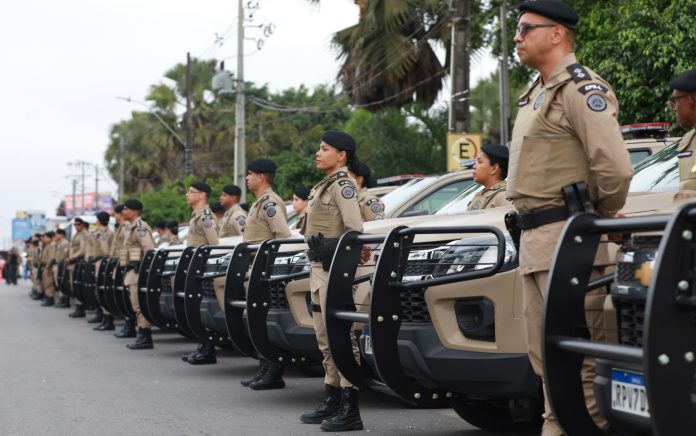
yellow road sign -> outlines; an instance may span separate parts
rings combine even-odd
[[[473,163],[472,161],[478,156],[481,144],[481,134],[476,134],[448,133],[447,139],[448,161],[447,166],[449,171],[454,171],[464,168]]]

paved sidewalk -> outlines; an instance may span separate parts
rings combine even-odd
[[[181,361],[179,356],[196,348],[194,343],[176,334],[153,331],[154,350],[132,351],[125,348],[127,341],[114,338],[111,332],[94,332],[84,319],[68,319],[69,310],[43,307],[28,298],[29,283],[22,281],[19,286],[0,285],[0,394],[0,435],[128,435],[291,435],[324,434],[317,426],[301,424],[297,418],[302,412],[313,408],[323,397],[323,384],[321,378],[309,378],[296,369],[286,375],[287,389],[257,392],[241,386],[238,381],[253,374],[257,367],[256,361],[225,350],[218,352],[218,365],[192,366]],[[367,432],[374,435],[393,434],[460,435],[485,436],[485,432],[474,429],[449,409],[431,410],[410,409],[397,399],[374,392],[365,392],[361,398],[361,411]]]

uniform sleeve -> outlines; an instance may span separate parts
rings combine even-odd
[[[361,208],[361,215],[363,222],[379,220],[384,218],[384,213],[385,207],[383,202],[379,199],[377,197],[371,196],[365,203]]]
[[[279,204],[271,199],[260,205],[261,209],[260,218],[267,222],[270,230],[276,239],[286,238],[291,235],[284,212],[278,209],[285,206],[283,204]]]
[[[146,252],[153,249],[155,245],[154,240],[152,236],[152,232],[148,228],[143,226],[137,233],[138,240],[143,252]],[[142,229],[146,229],[143,233]]]
[[[230,221],[230,226],[235,230],[237,235],[241,235],[244,231],[246,224],[246,215],[241,212],[235,212],[232,217]]]
[[[217,221],[212,214],[205,214],[202,218],[202,227],[206,240],[209,245],[217,245],[219,242],[219,238],[217,230]]]
[[[505,190],[501,189],[493,198],[489,203],[486,208],[502,207],[512,205],[512,202],[506,199]]]
[[[357,191],[354,184],[350,180],[342,179],[332,184],[330,188],[331,189],[333,198],[341,214],[344,226],[344,232],[353,231],[363,232],[362,219],[357,197]]]
[[[88,242],[88,236],[80,234],[75,236],[81,239],[79,239],[78,249],[74,254],[71,259],[76,259],[85,255],[86,250],[86,246]]]
[[[617,120],[618,110],[618,103],[615,96],[611,90],[597,90],[584,94],[579,90],[585,88],[567,84],[565,92],[568,119],[575,133],[582,144],[589,161],[591,174],[593,174],[598,191],[597,210],[603,216],[612,216],[624,206],[633,172],[628,152],[624,143]]]

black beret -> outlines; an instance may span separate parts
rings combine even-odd
[[[124,208],[137,211],[142,211],[143,207],[143,203],[136,199],[129,199],[124,202]]]
[[[340,150],[351,152],[355,152],[357,147],[355,140],[351,136],[346,133],[339,131],[330,131],[332,130],[326,132],[321,136],[321,140],[334,147]]]
[[[241,196],[241,190],[239,186],[235,185],[225,185],[222,190],[226,194],[232,196]]]
[[[110,215],[106,212],[102,212],[104,211],[97,213],[96,216],[97,219],[101,224],[106,225],[108,224],[110,217]]]
[[[494,157],[498,159],[505,160],[509,160],[509,150],[506,146],[502,145],[498,145],[486,144],[488,145],[483,145],[481,149],[486,155]]]
[[[299,197],[303,200],[308,200],[309,195],[311,191],[311,187],[307,186],[306,187],[302,187],[298,188],[293,192],[295,196]]]
[[[367,177],[369,178],[371,175],[371,171],[368,165],[367,165],[361,161],[357,163],[357,171],[356,176]]]
[[[56,234],[66,235],[66,231],[63,229],[57,229],[56,232]]]
[[[159,220],[155,222],[155,228],[166,228],[166,221],[164,220]]]
[[[85,225],[86,223],[85,221],[78,217],[74,218],[74,224],[80,224]]]
[[[46,236],[51,238],[55,236],[55,232],[51,231],[49,231],[45,233],[45,237]]]
[[[225,212],[225,208],[219,202],[215,202],[209,205],[210,209],[213,213],[223,213]]]
[[[171,230],[177,230],[178,232],[178,222],[176,221],[168,221],[166,224],[166,228],[170,229]]]
[[[555,0],[529,0],[524,2],[520,6],[520,16],[527,12],[535,13],[545,17],[569,28],[574,30],[576,27],[579,20],[579,16],[576,10],[570,6],[562,2]]]
[[[268,159],[262,159],[257,159],[249,162],[247,166],[247,170],[257,173],[275,173],[277,168],[276,164],[272,160]]]
[[[692,70],[683,73],[674,78],[671,82],[670,85],[673,90],[678,90],[687,92],[691,92],[696,91],[696,70]]]
[[[212,191],[209,185],[203,182],[195,182],[190,184],[190,186],[196,189],[201,192],[206,192],[204,193],[210,194]]]
[[[122,213],[124,208],[125,207],[121,204],[119,204],[114,207],[114,212],[117,213]]]

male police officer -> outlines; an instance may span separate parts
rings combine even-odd
[[[68,296],[64,294],[65,289],[61,287],[66,285],[63,283],[59,283],[59,269],[68,255],[70,245],[66,238],[66,233],[64,229],[57,229],[54,236],[55,246],[55,262],[52,268],[52,274],[58,290],[57,296],[59,297],[54,307],[65,308],[69,307],[70,305]]]
[[[251,243],[258,243],[270,239],[287,238],[291,234],[287,224],[287,213],[283,201],[272,189],[277,167],[275,163],[268,159],[258,159],[248,163],[246,181],[250,191],[255,194],[256,200],[250,208],[244,232],[244,242]],[[250,379],[244,380],[240,383],[255,390],[277,389],[285,386],[283,379],[283,368],[282,364],[261,359],[259,371]],[[219,305],[223,302],[223,290],[217,285],[216,290]]]
[[[124,244],[119,257],[120,263],[128,268],[124,280],[124,286],[128,288],[132,307],[136,314],[138,333],[137,339],[126,346],[131,350],[148,349],[153,348],[150,324],[142,313],[139,303],[138,294],[138,276],[141,265],[140,264],[146,252],[154,248],[154,242],[150,226],[140,218],[143,207],[142,203],[136,199],[129,199],[124,202],[123,215],[129,226],[125,234]]]
[[[232,236],[237,236],[243,233],[246,222],[246,212],[240,207],[239,203],[241,196],[241,189],[235,185],[227,185],[223,187],[223,191],[219,199],[220,203],[226,210],[220,224],[219,234],[220,238]]]
[[[202,182],[196,182],[191,184],[186,195],[186,201],[192,208],[192,216],[189,222],[189,232],[187,236],[187,247],[197,247],[205,245],[217,245],[219,241],[217,231],[217,221],[211,210],[208,206],[208,199],[211,193],[210,186]],[[213,364],[217,363],[215,343],[211,340],[199,338],[199,343],[196,351],[182,356],[182,360],[194,365],[209,364]]]
[[[54,232],[48,231],[42,237],[44,246],[41,257],[41,265],[42,271],[41,280],[43,292],[45,293],[45,298],[41,305],[46,307],[54,305],[55,301],[54,297],[55,289],[55,283],[52,271],[53,264],[55,263],[55,242],[53,242]]]
[[[507,147],[502,145],[492,145],[488,144],[483,146],[474,166],[473,177],[475,182],[484,186],[484,189],[477,193],[467,207],[467,211],[472,211],[509,205],[510,203],[506,198],[506,180],[508,169],[509,152]]]
[[[594,72],[578,63],[573,52],[574,33],[579,18],[575,10],[563,3],[552,0],[525,1],[520,7],[520,15],[514,40],[521,63],[536,69],[541,75],[517,102],[519,109],[511,141],[507,195],[520,213],[515,220],[518,227],[522,229],[519,261],[523,282],[525,322],[529,357],[535,372],[542,376],[541,343],[541,320],[543,303],[553,251],[569,213],[562,192],[563,187],[575,185],[572,189],[582,193],[582,182],[586,183],[589,197],[597,212],[604,217],[614,216],[624,204],[633,170],[616,121],[618,104],[610,85]],[[605,295],[599,290],[590,292],[586,301],[587,319],[593,338],[601,340],[601,316]],[[592,389],[594,370],[593,360],[587,359],[582,372],[588,409],[598,426],[606,426],[595,401]],[[547,402],[542,435],[558,435],[562,432]],[[598,264],[607,264],[606,244],[601,244]]]
[[[676,115],[677,121],[682,128],[691,129],[681,140],[678,146],[679,169],[680,175],[680,189],[677,197],[696,197],[696,191],[696,140],[694,139],[696,136],[696,70],[690,70],[674,78],[671,83],[672,93],[668,101]]]
[[[102,211],[96,214],[97,221],[95,226],[95,230],[92,234],[91,242],[89,252],[90,256],[94,258],[94,270],[89,272],[94,273],[94,277],[90,279],[97,283],[99,275],[99,270],[104,260],[109,254],[114,235],[113,231],[109,229],[108,224],[111,216],[106,212]],[[101,326],[106,316],[110,316],[110,314],[104,307],[98,307],[94,317],[88,320],[88,323],[99,323]],[[111,317],[111,324],[113,327],[113,322]]]
[[[115,205],[114,212],[114,217],[117,225],[116,229],[110,250],[109,258],[117,260],[119,264],[127,265],[125,259],[121,261],[122,255],[128,254],[124,251],[125,241],[129,234],[129,223],[126,219],[124,213],[124,204]],[[130,338],[136,336],[135,327],[136,321],[134,318],[126,317],[124,324],[120,330],[113,335],[118,338]],[[98,331],[107,330],[112,330],[108,324],[104,326],[100,325],[94,329]],[[118,270],[114,267],[112,279],[115,279]],[[113,317],[109,317],[112,324],[113,322]]]
[[[70,252],[68,257],[64,262],[70,267],[68,267],[70,278],[70,286],[73,286],[75,278],[74,279],[75,264],[79,262],[83,262],[89,238],[88,223],[87,223],[78,217],[74,219],[74,224],[76,231],[75,235],[72,236],[70,243]],[[74,318],[81,318],[86,316],[83,304],[78,302],[77,298],[72,298],[71,301],[75,306],[75,310],[68,316]]]

